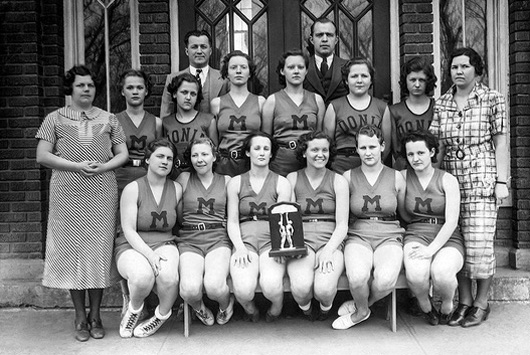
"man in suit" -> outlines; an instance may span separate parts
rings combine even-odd
[[[227,82],[223,80],[219,71],[210,67],[208,63],[212,52],[211,39],[210,34],[204,30],[195,30],[187,33],[184,38],[185,52],[189,59],[189,67],[179,72],[169,74],[167,77],[162,97],[160,112],[160,117],[162,118],[167,116],[174,112],[173,107],[173,101],[170,93],[168,92],[167,87],[171,82],[173,78],[183,73],[190,73],[198,78],[202,86],[202,92],[203,98],[200,104],[199,111],[210,113],[210,101],[214,98],[222,95],[228,92]]]
[[[311,27],[311,34],[309,41],[314,49],[314,54],[310,59],[308,71],[304,83],[304,89],[320,94],[324,99],[326,106],[334,99],[348,94],[348,88],[342,79],[341,67],[347,61],[333,54],[338,40],[336,27],[333,21],[326,18],[320,18],[315,21]]]

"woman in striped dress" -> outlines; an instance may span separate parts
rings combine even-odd
[[[449,68],[454,85],[436,101],[430,131],[440,140],[440,151],[438,161],[442,162],[442,167],[458,179],[461,193],[460,226],[465,240],[466,254],[463,270],[459,274],[459,304],[448,325],[467,327],[478,325],[487,318],[490,312],[488,301],[488,294],[496,267],[494,248],[494,241],[497,218],[498,204],[508,197],[508,159],[507,123],[505,98],[498,92],[490,89],[479,81],[485,67],[481,57],[472,48],[459,48],[451,55]],[[477,282],[477,291],[474,297],[472,291],[472,280]]]
[[[86,66],[75,66],[66,73],[64,80],[65,94],[71,95],[72,101],[70,105],[53,112],[46,117],[36,135],[38,142],[36,157],[37,163],[53,169],[50,184],[49,211],[43,284],[48,287],[69,289],[75,309],[76,340],[85,341],[91,337],[99,339],[105,335],[100,316],[100,305],[104,288],[111,286],[110,273],[113,247],[116,230],[116,215],[118,200],[117,185],[114,170],[126,163],[128,156],[124,132],[115,116],[92,105],[96,93],[93,76]],[[85,307],[85,295],[88,289],[90,311],[87,317]]]

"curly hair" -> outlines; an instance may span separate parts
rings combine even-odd
[[[451,70],[453,58],[464,55],[468,57],[470,64],[474,67],[476,75],[481,76],[483,73],[484,68],[484,64],[482,59],[480,55],[473,49],[468,47],[463,47],[457,49],[453,51],[448,62],[449,64],[449,73]]]
[[[167,89],[171,96],[174,104],[175,110],[176,113],[177,100],[174,96],[178,91],[183,82],[187,82],[196,84],[197,88],[197,99],[194,108],[197,110],[202,100],[203,100],[202,87],[195,76],[189,73],[183,73],[171,79],[173,80],[168,84]]]
[[[279,84],[284,87],[286,86],[286,81],[285,77],[281,72],[284,68],[285,67],[286,59],[291,56],[298,56],[303,57],[306,68],[306,70],[309,66],[309,58],[302,50],[294,49],[296,50],[291,50],[283,53],[279,60],[276,70],[276,72],[278,75]]]
[[[361,126],[357,132],[355,138],[356,138],[356,142],[358,145],[358,140],[360,135],[364,135],[369,137],[373,137],[375,136],[377,137],[380,144],[383,145],[384,141],[382,131],[376,126],[372,124],[368,124]]]
[[[263,137],[269,139],[271,143],[271,157],[270,161],[273,161],[276,156],[279,146],[275,138],[269,134],[261,131],[253,131],[246,137],[243,143],[243,151],[246,152],[250,152],[251,147],[252,143],[252,139],[256,137]]]
[[[149,143],[145,149],[145,154],[142,165],[147,169],[148,167],[147,161],[156,150],[161,147],[164,147],[168,148],[172,151],[174,160],[177,156],[177,150],[173,143],[166,138],[159,138]],[[174,167],[174,165],[173,164],[172,167],[172,171]]]
[[[152,82],[151,82],[149,74],[148,74],[142,70],[134,69],[128,69],[121,74],[119,80],[119,85],[120,89],[122,89],[125,83],[125,79],[128,77],[139,77],[143,79],[144,80],[144,84],[146,88],[147,93],[146,94],[146,99],[150,96],[152,88]]]
[[[328,162],[325,166],[329,168],[337,153],[336,145],[334,141],[327,135],[321,131],[310,131],[299,138],[297,146],[295,153],[297,159],[304,167],[307,166],[307,160],[304,155],[308,147],[308,143],[313,140],[318,139],[326,139],[329,144],[329,155]]]
[[[183,157],[186,163],[195,171],[195,169],[191,161],[191,151],[193,147],[193,146],[201,144],[209,145],[211,147],[212,155],[213,155],[215,159],[212,166],[213,171],[215,171],[215,168],[219,157],[216,145],[213,142],[210,138],[206,137],[202,137],[191,141],[189,142],[185,151],[183,154]]]
[[[401,91],[401,95],[405,96],[409,95],[409,91],[407,87],[407,77],[410,73],[414,72],[418,72],[422,71],[427,77],[426,84],[426,89],[425,91],[427,95],[432,94],[436,86],[437,78],[434,72],[434,69],[432,65],[426,58],[418,56],[414,56],[408,60],[402,65],[400,74],[400,78],[399,83]]]
[[[65,74],[63,78],[63,87],[65,95],[71,95],[73,91],[73,84],[75,81],[76,76],[90,76],[96,85],[93,74],[87,66],[83,65],[75,65],[69,70]]]
[[[437,137],[430,132],[429,131],[420,129],[421,130],[411,131],[404,135],[401,140],[401,154],[406,160],[407,156],[406,149],[406,144],[410,142],[417,142],[421,141],[425,142],[427,148],[430,151],[434,149],[435,154],[431,159],[432,164],[437,162],[437,156],[439,152],[439,143]],[[407,161],[408,164],[408,158]]]
[[[358,58],[353,58],[347,61],[341,68],[342,79],[346,86],[348,86],[348,78],[350,71],[351,67],[355,65],[366,65],[367,68],[371,78],[371,85],[372,87],[375,73],[374,67],[368,59],[360,57],[356,57]]]

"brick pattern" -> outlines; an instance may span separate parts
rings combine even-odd
[[[152,92],[150,96],[146,101],[145,106],[146,110],[156,115],[159,115],[161,98],[167,74],[171,72],[171,66],[170,59],[171,47],[169,9],[169,0],[158,1],[154,0],[139,0],[140,54],[140,60],[141,68],[151,75],[151,80],[153,84]]]
[[[0,258],[42,258],[47,209],[48,172],[35,162],[35,150],[37,142],[34,137],[42,119],[46,114],[63,105],[62,80],[64,58],[63,31],[63,0],[41,1],[3,1],[0,6],[0,167]]]
[[[511,165],[513,204],[511,216],[513,232],[512,236],[513,246],[518,249],[530,249],[530,181],[528,177],[530,173],[530,44],[530,1],[509,0],[509,49],[510,77],[510,110],[511,132]]]
[[[426,56],[433,60],[433,15],[432,0],[401,0],[399,4],[400,43],[401,63],[416,55]]]

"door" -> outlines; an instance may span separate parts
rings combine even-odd
[[[179,34],[182,39],[186,32],[195,28],[208,30],[212,36],[213,53],[210,62],[211,67],[219,68],[221,57],[232,50],[238,49],[248,53],[258,65],[257,75],[265,86],[264,95],[277,91],[280,87],[275,69],[279,58],[284,51],[297,48],[306,49],[311,25],[316,18],[326,17],[336,22],[339,39],[335,54],[343,58],[350,58],[358,56],[366,57],[372,61],[375,67],[374,96],[390,100],[390,14],[388,1],[361,0],[222,0],[179,0]],[[183,50],[180,54],[180,69],[187,67],[188,61]]]

